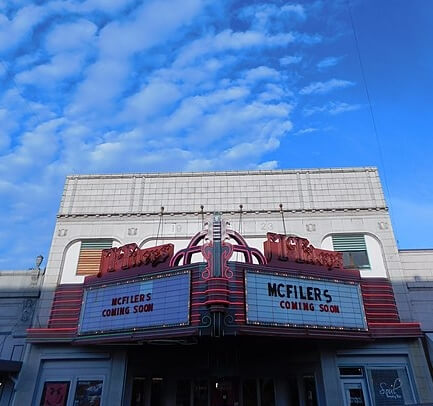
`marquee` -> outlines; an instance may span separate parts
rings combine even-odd
[[[137,341],[186,337],[210,336],[219,337],[244,334],[320,338],[349,338],[364,339],[383,337],[421,337],[420,323],[409,323],[400,321],[390,280],[382,278],[361,279],[359,270],[342,268],[341,253],[314,248],[306,239],[269,233],[264,246],[264,255],[255,248],[248,247],[242,236],[230,230],[229,235],[235,244],[229,244],[222,230],[212,234],[213,240],[206,241],[207,231],[201,231],[193,238],[188,246],[174,255],[170,244],[143,249],[132,243],[103,252],[99,275],[88,275],[82,285],[61,285],[57,287],[47,327],[29,329],[29,339],[35,342],[54,339],[99,343],[103,341]],[[192,263],[195,253],[201,253],[205,261]],[[233,252],[240,253],[245,262],[234,261]]]
[[[78,333],[83,334],[130,330],[158,327],[166,327],[180,325],[185,325],[189,324],[190,276],[188,271],[170,273],[102,286],[92,287],[85,289]]]
[[[255,324],[308,327],[351,329],[366,330],[366,322],[359,284],[345,282],[315,279],[311,278],[300,278],[276,274],[251,272],[247,271],[245,275],[247,323]]]

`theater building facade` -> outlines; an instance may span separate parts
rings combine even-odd
[[[407,288],[401,277],[402,267],[376,168],[353,168],[318,170],[72,176],[67,178],[34,325],[27,332],[29,347],[16,386],[14,405],[98,406],[275,406],[279,405],[376,406],[433,403],[432,381],[422,341],[424,332],[411,314]]]

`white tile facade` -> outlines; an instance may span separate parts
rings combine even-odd
[[[198,212],[202,204],[206,212],[221,211],[237,211],[241,203],[244,210],[249,211],[278,209],[280,203],[288,210],[320,210],[362,208],[383,208],[385,203],[377,171],[373,168],[353,168],[355,169],[257,171],[253,172],[178,173],[92,176],[71,176],[67,178],[59,215],[158,213],[162,205],[167,213]]]

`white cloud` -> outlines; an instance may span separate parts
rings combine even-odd
[[[264,89],[258,96],[258,100],[261,102],[266,102],[277,101],[282,100],[289,97],[293,97],[293,92],[287,89],[283,84],[279,83],[267,83]]]
[[[111,59],[109,60],[99,60],[87,69],[85,80],[78,85],[73,101],[66,109],[67,114],[76,117],[82,115],[94,115],[95,112],[112,112],[115,108],[114,103],[116,98],[123,91],[126,79],[130,71],[128,64],[120,60]]]
[[[287,66],[293,64],[297,64],[301,62],[302,58],[302,56],[287,56],[280,58],[280,60],[279,61],[281,66]]]
[[[275,169],[278,165],[278,161],[274,160],[264,162],[260,164],[256,163],[261,156],[278,148],[281,145],[279,139],[272,137],[261,136],[249,142],[244,142],[236,144],[226,150],[219,152],[215,151],[205,157],[197,157],[197,153],[189,161],[186,170],[194,171],[201,170],[235,169],[241,167],[253,169]]]
[[[22,43],[34,30],[37,26],[43,22],[45,18],[51,14],[50,8],[40,6],[30,5],[25,7],[20,8],[10,20],[6,15],[0,14],[0,53],[10,51]]]
[[[274,160],[269,161],[263,162],[257,165],[256,164],[256,169],[261,170],[270,170],[277,169],[278,167],[278,161]]]
[[[64,122],[64,119],[54,119],[43,123],[37,126],[34,130],[25,132],[19,139],[19,143],[17,147],[7,155],[3,155],[0,161],[0,173],[3,179],[15,179],[24,175],[31,175],[40,170],[54,157],[58,150],[58,140],[57,131]]]
[[[314,82],[305,87],[300,90],[300,94],[304,95],[315,94],[324,94],[336,89],[350,87],[355,85],[355,83],[347,80],[336,79],[334,78],[324,82]]]
[[[247,88],[239,86],[233,86],[228,88],[216,90],[205,94],[184,98],[177,109],[165,119],[162,125],[162,129],[170,133],[186,132],[190,133],[201,130],[193,130],[203,125],[207,121],[213,121],[213,115],[226,109],[228,110],[225,114],[227,114],[230,109],[234,110],[238,108],[239,103],[243,104],[245,99],[250,93]],[[221,120],[217,120],[222,122],[215,124],[219,127],[226,125]],[[210,137],[204,132],[197,137]],[[214,129],[210,132],[214,133],[216,129]],[[222,136],[226,135],[223,132]]]
[[[182,7],[175,7],[176,2],[167,0],[155,1],[146,2],[136,10],[131,18],[121,21],[114,21],[106,25],[100,32],[100,47],[101,55],[105,57],[127,57],[132,55],[137,52],[142,51],[167,40],[178,29],[184,25],[190,23],[192,19],[198,12],[203,4],[200,0],[182,0]]]
[[[297,33],[293,35],[295,36],[297,42],[306,44],[307,45],[314,45],[319,43],[322,42],[322,36],[318,34]]]
[[[194,41],[182,49],[174,65],[175,67],[191,64],[199,58],[209,54],[216,54],[224,52],[235,51],[256,47],[272,48],[279,47],[283,47],[294,41],[294,36],[289,33],[285,33],[273,35],[269,35],[259,31],[232,32],[229,28],[215,35],[209,35],[203,38]]]
[[[331,102],[328,110],[330,114],[339,114],[345,112],[359,110],[362,106],[359,104],[350,104],[342,102],[338,102],[334,103]]]
[[[18,127],[18,123],[15,121],[13,116],[6,107],[0,108],[0,155],[4,151],[5,154],[10,145],[11,141],[11,135]]]
[[[277,149],[279,147],[280,143],[278,139],[273,137],[266,139],[257,139],[251,142],[246,142],[238,144],[226,150],[223,154],[223,158],[231,160],[238,160],[244,158],[250,158],[259,156],[266,152]]]
[[[219,140],[230,139],[235,140],[250,139],[253,133],[255,138],[261,136],[265,133],[267,137],[281,137],[291,130],[292,125],[289,120],[289,116],[292,106],[285,103],[272,104],[268,104],[256,102],[249,104],[242,102],[237,102],[219,105],[210,111],[200,108],[196,103],[196,109],[193,122],[187,123],[182,123],[187,125],[183,131],[186,130],[185,139],[189,146],[210,145]]]
[[[182,95],[178,87],[171,83],[158,80],[154,80],[145,86],[138,92],[126,100],[125,117],[133,121],[140,121],[150,119],[155,115],[163,113],[166,108],[167,108],[180,99]]]
[[[323,59],[317,63],[317,67],[320,71],[321,70],[334,66],[338,64],[342,58],[343,57],[328,57]]]
[[[343,102],[337,102],[331,101],[322,106],[308,107],[304,108],[304,115],[309,116],[316,113],[328,113],[332,115],[335,115],[346,112],[358,110],[362,107],[360,104],[350,104]]]
[[[82,55],[74,53],[63,53],[54,56],[49,63],[38,65],[30,70],[21,72],[15,78],[16,82],[22,84],[31,85],[39,87],[51,87],[58,88],[61,84],[60,82],[67,78],[78,75],[81,73],[83,59]]]
[[[318,131],[318,129],[313,127],[307,127],[309,128],[305,128],[300,130],[295,133],[298,135],[300,135],[312,133]]]
[[[251,83],[255,83],[259,81],[277,81],[281,79],[280,73],[276,70],[272,68],[265,66],[261,66],[248,70],[245,74],[245,78],[246,82]]]
[[[43,104],[27,100],[21,95],[16,87],[8,90],[0,97],[0,109],[3,113],[0,122],[0,129],[7,135],[7,139],[14,138],[15,142],[20,133],[29,129],[33,129],[40,123],[49,121],[55,118],[55,114],[51,111],[50,107]],[[7,147],[4,141],[2,146]]]
[[[306,16],[305,10],[303,6],[299,4],[285,4],[281,9],[282,13],[292,13],[297,15],[298,17],[303,19],[307,17]]]
[[[54,54],[67,51],[75,51],[79,50],[81,52],[86,48],[95,45],[95,35],[98,27],[93,23],[85,19],[81,19],[71,23],[59,24],[46,35],[45,43],[45,47],[50,53]]]
[[[109,0],[86,0],[81,4],[77,6],[78,10],[84,13],[88,13],[97,11],[106,14],[114,15],[120,12],[126,8],[134,4],[136,0],[115,0],[117,1]]]
[[[305,20],[306,16],[305,10],[303,6],[299,4],[288,4],[281,7],[275,4],[266,3],[265,3],[248,6],[240,10],[239,17],[245,20],[249,20],[253,29],[261,31],[264,31],[275,28],[275,24],[278,23],[283,27],[300,20]]]
[[[193,18],[199,11],[202,4],[199,0],[183,0],[181,8],[173,7],[173,1],[164,0],[146,2],[136,10],[130,18],[120,21],[114,21],[108,24],[100,31],[98,45],[100,54],[98,60],[87,69],[85,79],[79,86],[76,92],[73,103],[67,108],[68,113],[75,116],[91,112],[91,117],[95,110],[113,114],[116,109],[115,104],[116,100],[125,90],[129,76],[133,70],[131,66],[131,58],[138,53],[164,42],[183,26],[189,24]]]

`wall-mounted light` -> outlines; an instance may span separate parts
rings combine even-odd
[[[42,264],[44,257],[42,255],[38,255],[36,258],[35,263],[36,268],[35,266],[36,271],[37,270],[40,270],[40,265]]]

